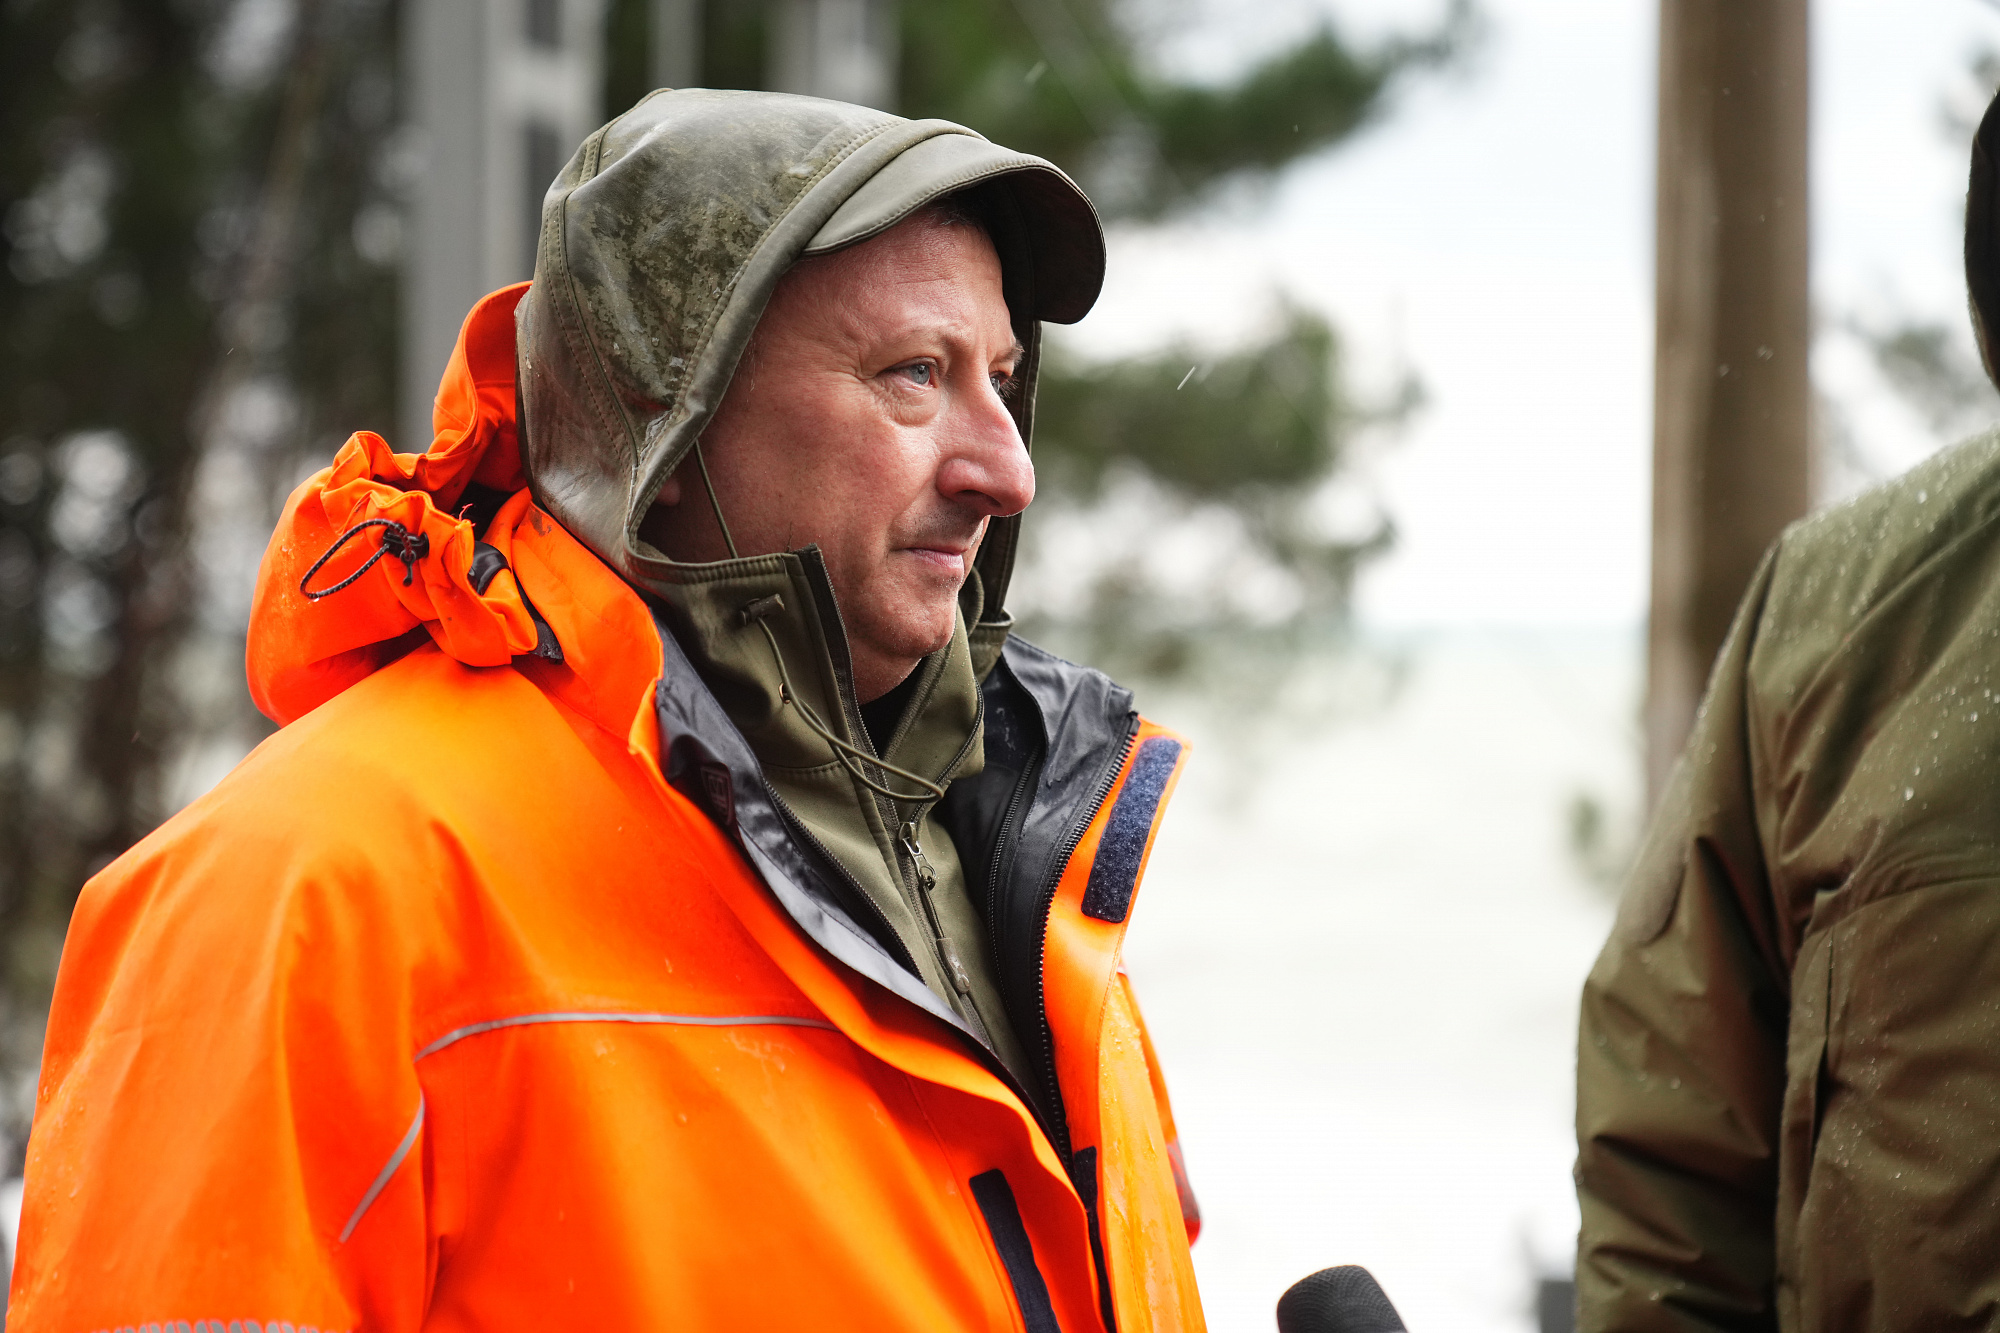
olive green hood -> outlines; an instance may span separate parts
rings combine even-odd
[[[938,120],[912,121],[863,107],[791,95],[692,89],[658,91],[587,139],[546,195],[534,283],[517,316],[525,466],[538,503],[631,582],[658,594],[699,574],[662,556],[637,534],[646,509],[714,414],[776,284],[796,260],[870,238],[942,195],[975,186],[990,196],[985,218],[1002,261],[1006,299],[1026,352],[1012,406],[1023,440],[1030,440],[1040,321],[1073,322],[1086,314],[1101,287],[1105,249],[1094,209],[1066,175],[1042,159],[1000,148],[961,126]],[[1000,623],[1019,519],[995,520],[978,557],[985,620]]]

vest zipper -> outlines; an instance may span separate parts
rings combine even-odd
[[[971,996],[970,979],[959,954],[942,929],[931,898],[937,879],[912,831],[919,826],[935,802],[913,803],[914,815],[908,820],[903,819],[902,803],[870,791],[879,816],[889,828],[903,827],[904,836],[894,839],[899,850],[898,869],[915,892],[933,936],[938,960],[960,1002],[951,1006],[999,1068],[1004,1068],[990,1033]],[[831,624],[830,639],[835,637],[842,646],[848,643],[843,616],[821,557],[816,554],[807,562],[809,574],[816,565],[822,582],[807,581],[822,619]],[[843,674],[836,655],[834,695],[852,741],[875,750],[854,695],[850,670]],[[956,770],[984,731],[985,712],[983,695],[975,695],[975,714],[971,728],[959,750],[937,779],[940,785],[949,785],[946,776]],[[893,749],[910,724],[920,700],[914,698],[883,750]],[[900,939],[871,901],[869,907],[891,937]],[[905,965],[921,979],[923,975],[911,958]],[[839,866],[844,877],[852,884],[854,878]],[[904,855],[910,858],[909,866],[902,865]],[[827,859],[839,867],[838,860],[828,855]],[[927,703],[930,696],[925,694],[920,702]],[[887,756],[877,751],[878,760]]]
[[[940,957],[954,990],[969,1002],[972,992],[970,977],[954,944],[943,928],[932,897],[938,878],[921,848],[917,823],[913,820],[903,823],[899,836],[901,847],[910,860],[920,900]]]
[[[1052,1141],[1087,1213],[1093,1263],[1098,1278],[1102,1317],[1107,1329],[1117,1333],[1116,1314],[1097,1204],[1096,1147],[1081,1155],[1074,1151],[1054,1059],[1053,1031],[1048,1019],[1045,971],[1048,925],[1055,892],[1085,831],[1102,807],[1133,748],[1139,727],[1138,712],[1128,713],[1126,734],[1115,756],[1099,780],[1091,801],[1067,833],[1060,852],[1040,890],[1040,916],[1035,963],[1037,1009],[1040,1025],[1038,1052],[1053,1124]]]
[[[933,897],[937,882],[936,872],[921,849],[917,820],[903,823],[898,839],[900,848],[909,859],[919,901],[932,934],[934,945],[942,967],[960,1002],[953,1006],[978,1038],[998,1058],[997,1045],[973,995],[970,976],[954,943],[942,926]]]
[[[790,809],[776,790],[765,784],[764,789],[786,823],[790,834],[811,849],[849,888],[853,897],[863,904],[881,928],[878,939],[894,943],[892,958],[921,981],[921,974],[902,939],[853,877]],[[1042,1118],[1020,1077],[1000,1060],[974,1009],[966,1035],[974,1037],[977,1054],[983,1065],[1016,1095],[1056,1150],[1066,1160],[1067,1154],[1058,1131]]]
[[[992,1037],[971,998],[970,978],[957,951],[942,930],[929,894],[936,882],[936,875],[913,837],[899,838],[900,848],[918,868],[919,895],[943,965],[956,993],[966,998],[963,1006],[952,1005],[988,1058],[987,1063],[1018,1094],[1033,1115],[1033,1105],[1016,1075],[999,1060]],[[786,822],[792,835],[814,851],[822,863],[848,887],[850,899],[865,908],[880,929],[876,938],[895,943],[894,959],[919,980],[923,977],[906,943],[858,882],[789,807],[780,794],[766,784],[766,792]],[[904,831],[907,836],[913,822],[905,822]],[[1057,1141],[1053,1133],[1049,1134],[1053,1146]]]
[[[959,1002],[952,1005],[981,1043],[997,1058],[997,1046],[973,996],[970,977],[957,947],[943,928],[933,897],[937,882],[936,873],[923,852],[918,831],[936,802],[917,803],[910,818],[903,819],[900,804],[876,795],[877,811],[901,824],[895,839],[900,869],[918,901],[931,935],[936,957]],[[974,723],[960,749],[940,772],[937,780],[942,786],[961,764],[983,731],[985,716],[984,699],[976,702]],[[850,725],[865,736],[857,710]],[[897,733],[898,737],[908,724],[908,714]]]

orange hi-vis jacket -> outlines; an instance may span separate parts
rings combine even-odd
[[[982,881],[1013,1018],[1047,1079],[1027,1087],[886,967],[778,824],[748,748],[639,595],[533,504],[520,472],[514,427],[514,287],[475,308],[439,394],[434,448],[413,458],[361,433],[292,497],[262,570],[248,661],[254,696],[283,726],[224,780],[85,886],[62,958],[42,1068],[9,1318],[13,1330],[780,1330],[1177,1330],[1203,1327],[1188,1249],[1193,1220],[1160,1071],[1119,959],[1133,892],[1185,749],[1106,680],[1012,641],[986,684],[989,800],[967,806],[961,846],[993,850]],[[340,592],[309,601],[299,580],[341,534],[376,519],[313,575],[316,592],[377,561]]]

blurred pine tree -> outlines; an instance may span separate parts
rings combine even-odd
[[[0,7],[0,339],[0,794],[0,1069],[0,1124],[19,1145],[31,1102],[39,1020],[79,884],[172,811],[204,741],[254,724],[241,683],[241,630],[207,593],[218,580],[244,581],[243,537],[260,544],[302,453],[392,411],[395,214],[385,156],[395,125],[393,14],[386,0],[20,0]]]
[[[1024,632],[1133,681],[1160,683],[1194,679],[1240,708],[1276,704],[1278,679],[1342,628],[1357,570],[1392,543],[1393,527],[1380,511],[1328,523],[1323,488],[1342,468],[1357,430],[1398,421],[1421,404],[1421,390],[1411,378],[1383,403],[1361,406],[1343,384],[1338,338],[1322,316],[1287,306],[1265,339],[1226,354],[1180,344],[1146,356],[1088,365],[1052,346],[1038,395],[1035,445],[1040,488],[1020,570]],[[1062,539],[1063,528],[1096,530],[1087,556]],[[1160,554],[1173,541],[1200,557],[1163,561]]]
[[[902,9],[900,113],[955,120],[1009,146],[1047,157],[1078,177],[1107,218],[1159,220],[1207,200],[1224,184],[1268,176],[1342,140],[1383,111],[1398,79],[1461,53],[1476,28],[1469,5],[1457,0],[1435,30],[1359,50],[1328,25],[1259,62],[1232,83],[1216,86],[1178,82],[1148,70],[1136,28],[1143,6],[1118,0],[939,0]]]

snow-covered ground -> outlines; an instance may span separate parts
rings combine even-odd
[[[1448,630],[1402,636],[1387,646],[1408,654],[1408,681],[1383,709],[1298,735],[1248,765],[1229,751],[1227,722],[1194,720],[1195,757],[1159,837],[1129,937],[1127,959],[1167,1072],[1206,1228],[1194,1252],[1212,1329],[1269,1331],[1275,1299],[1296,1278],[1333,1263],[1358,1262],[1374,1271],[1417,1333],[1529,1328],[1533,1266],[1566,1261],[1576,1219],[1570,1186],[1573,1041],[1578,988],[1609,926],[1610,896],[1589,884],[1568,851],[1566,810],[1577,792],[1592,793],[1617,812],[1634,808],[1639,634],[1632,630]]]

